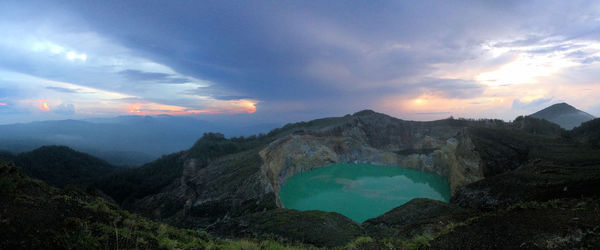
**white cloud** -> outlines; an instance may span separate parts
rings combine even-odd
[[[71,61],[79,60],[84,61],[88,60],[87,59],[87,55],[83,53],[77,53],[73,51],[69,51],[66,55],[66,58]]]
[[[53,111],[58,114],[69,115],[71,115],[75,113],[75,105],[71,103],[62,103],[58,105]]]

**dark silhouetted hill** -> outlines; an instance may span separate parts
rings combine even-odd
[[[40,179],[51,185],[62,187],[68,185],[81,185],[88,184],[93,180],[122,169],[111,165],[105,161],[84,153],[79,152],[65,146],[44,146],[29,152],[14,155],[7,153],[0,154],[0,159],[13,162],[22,168],[22,171],[29,176]]]

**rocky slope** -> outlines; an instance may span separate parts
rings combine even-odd
[[[455,188],[478,180],[483,178],[480,166],[480,159],[470,139],[460,127],[447,126],[428,123],[406,122],[383,116],[358,114],[342,126],[332,129],[313,132],[302,131],[280,138],[259,152],[264,163],[262,170],[274,192],[277,193],[286,179],[300,172],[336,163],[345,163],[358,162],[379,165],[386,165],[399,166],[433,172],[448,178],[453,193]]]

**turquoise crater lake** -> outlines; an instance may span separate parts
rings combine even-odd
[[[381,166],[366,164],[334,164],[329,166],[315,169],[294,175],[287,180],[279,192],[279,196],[284,207],[301,210],[318,210],[336,212],[340,213],[357,222],[362,222],[370,218],[376,217],[415,198],[428,198],[447,202],[450,197],[450,186],[445,178],[432,173],[392,166]]]

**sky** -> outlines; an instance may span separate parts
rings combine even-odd
[[[247,122],[289,122],[349,114],[365,109],[370,109],[408,120],[432,120],[450,117],[514,119],[518,115],[529,114],[555,103],[566,102],[595,116],[600,115],[600,1],[176,1],[4,1],[0,5],[0,124],[59,119],[80,119],[129,115],[186,115],[207,119]]]

